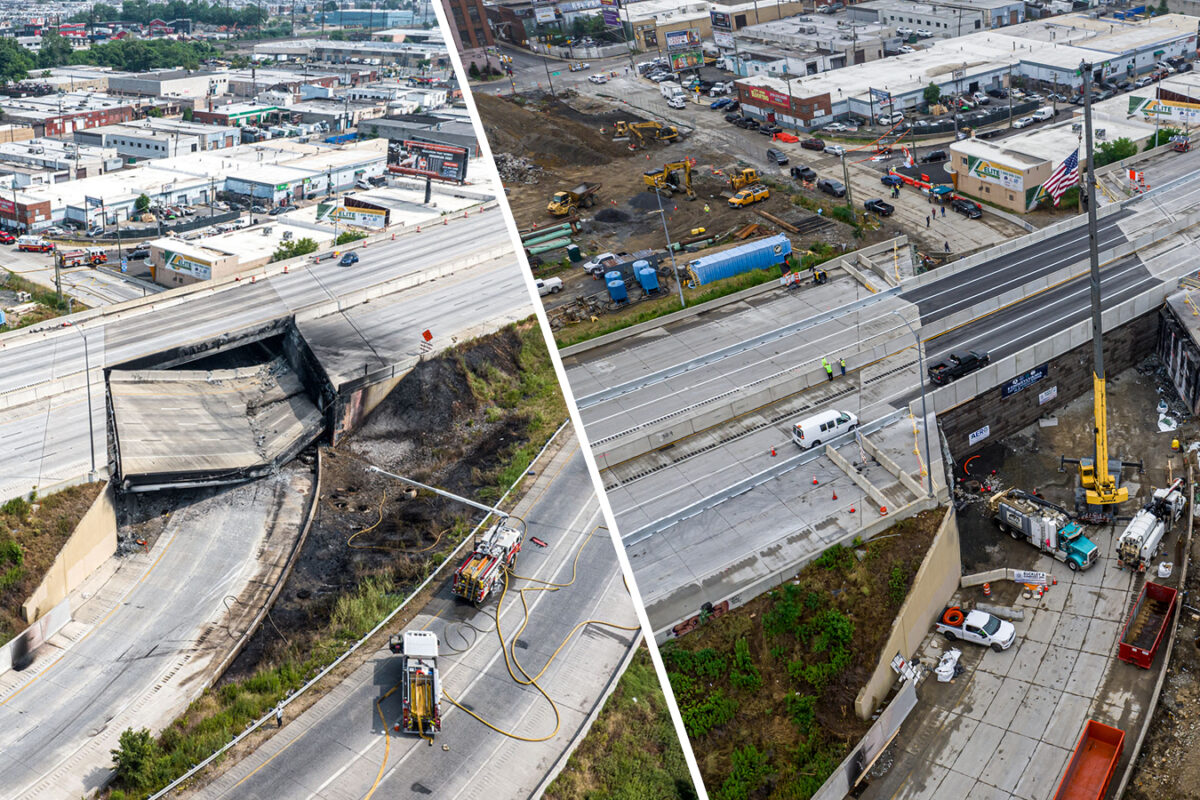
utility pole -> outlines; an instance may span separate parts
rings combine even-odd
[[[848,169],[845,158],[845,154],[843,151],[841,158],[844,179],[844,183],[846,191],[846,203],[848,207],[853,208],[851,194],[851,188],[848,176]]]
[[[656,188],[655,192],[658,202],[661,220],[663,225],[667,248],[671,261],[673,274],[678,287],[681,304],[681,308],[686,308],[686,302],[683,291],[683,282],[682,277],[679,273],[674,256],[674,249],[671,241],[663,207],[661,194]]]

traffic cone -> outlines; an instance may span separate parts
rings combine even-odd
[[[772,446],[770,453],[772,457],[776,457],[776,448]]]
[[[880,514],[883,515],[887,515],[888,511],[886,506],[881,506],[880,509]]]
[[[420,225],[416,226],[416,232],[419,233],[420,233]]]
[[[991,597],[991,592],[990,583],[983,583],[983,593],[984,597]]]
[[[836,493],[836,489],[834,489],[832,493],[832,500],[837,501],[838,497]]]
[[[288,274],[288,266],[286,263],[283,268],[283,274]]]
[[[854,506],[852,505],[849,510],[849,513],[853,514],[856,510]]]
[[[812,479],[812,484],[814,485],[818,485],[818,480],[816,476],[814,475]]]
[[[443,223],[444,225],[448,225],[448,217],[443,217]]]

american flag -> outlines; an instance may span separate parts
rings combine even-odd
[[[1058,205],[1061,197],[1070,187],[1077,184],[1080,178],[1079,169],[1078,148],[1066,158],[1043,184],[1042,189],[1054,199],[1054,206]]]

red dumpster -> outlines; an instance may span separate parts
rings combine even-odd
[[[1102,800],[1123,751],[1124,734],[1122,730],[1088,719],[1054,796],[1054,800]]]
[[[1150,668],[1173,615],[1177,593],[1175,589],[1148,581],[1144,585],[1124,627],[1119,642],[1118,658],[1146,669]]]

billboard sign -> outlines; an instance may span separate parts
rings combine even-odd
[[[787,95],[771,90],[756,86],[742,87],[744,95],[743,102],[766,104],[782,110],[790,110],[790,99]]]
[[[1024,191],[1024,181],[1022,173],[991,161],[973,156],[968,156],[967,171],[970,176],[988,183],[996,184],[1013,191]]]
[[[1047,377],[1048,373],[1048,363],[1037,367],[1010,380],[1002,386],[1001,397],[1008,397]]]
[[[164,267],[174,271],[189,274],[198,279],[205,280],[211,279],[211,263],[188,257],[174,251],[164,250]]]
[[[533,7],[535,20],[539,24],[548,24],[556,22],[557,17],[554,3],[546,3],[548,4],[537,5]]]
[[[986,425],[970,433],[968,437],[968,442],[970,446],[974,445],[990,436],[990,425]]]
[[[341,204],[329,203],[322,203],[318,205],[317,219],[329,223],[336,221],[341,224],[359,227],[383,229],[388,225],[390,213],[386,208],[350,198],[345,198]]]
[[[698,68],[704,65],[702,52],[697,51],[676,52],[668,54],[671,70],[677,72],[685,70]]]
[[[602,14],[605,25],[609,27],[620,27],[621,23],[619,15],[619,8],[605,5],[602,9]]]
[[[422,175],[434,178],[461,183],[465,181],[467,172],[468,154],[467,148],[441,144],[404,140],[399,148],[389,148],[389,171],[405,174]]]
[[[666,31],[664,37],[666,47],[668,51],[675,51],[692,50],[700,48],[701,41],[698,29],[692,28],[690,29],[675,31]]]
[[[715,29],[732,30],[732,23],[731,16],[727,13],[715,11],[710,11],[710,16],[711,26]]]
[[[892,104],[892,98],[889,91],[870,88],[870,95],[871,99],[877,106],[887,106]]]
[[[1130,116],[1137,114],[1144,116],[1147,120],[1152,119],[1177,122],[1189,124],[1200,120],[1200,104],[1131,96],[1129,100],[1128,112]]]
[[[10,216],[15,216],[15,205],[12,200],[0,198],[0,212]]]
[[[734,35],[727,31],[713,30],[713,40],[716,45],[721,48],[731,49],[735,48]]]

